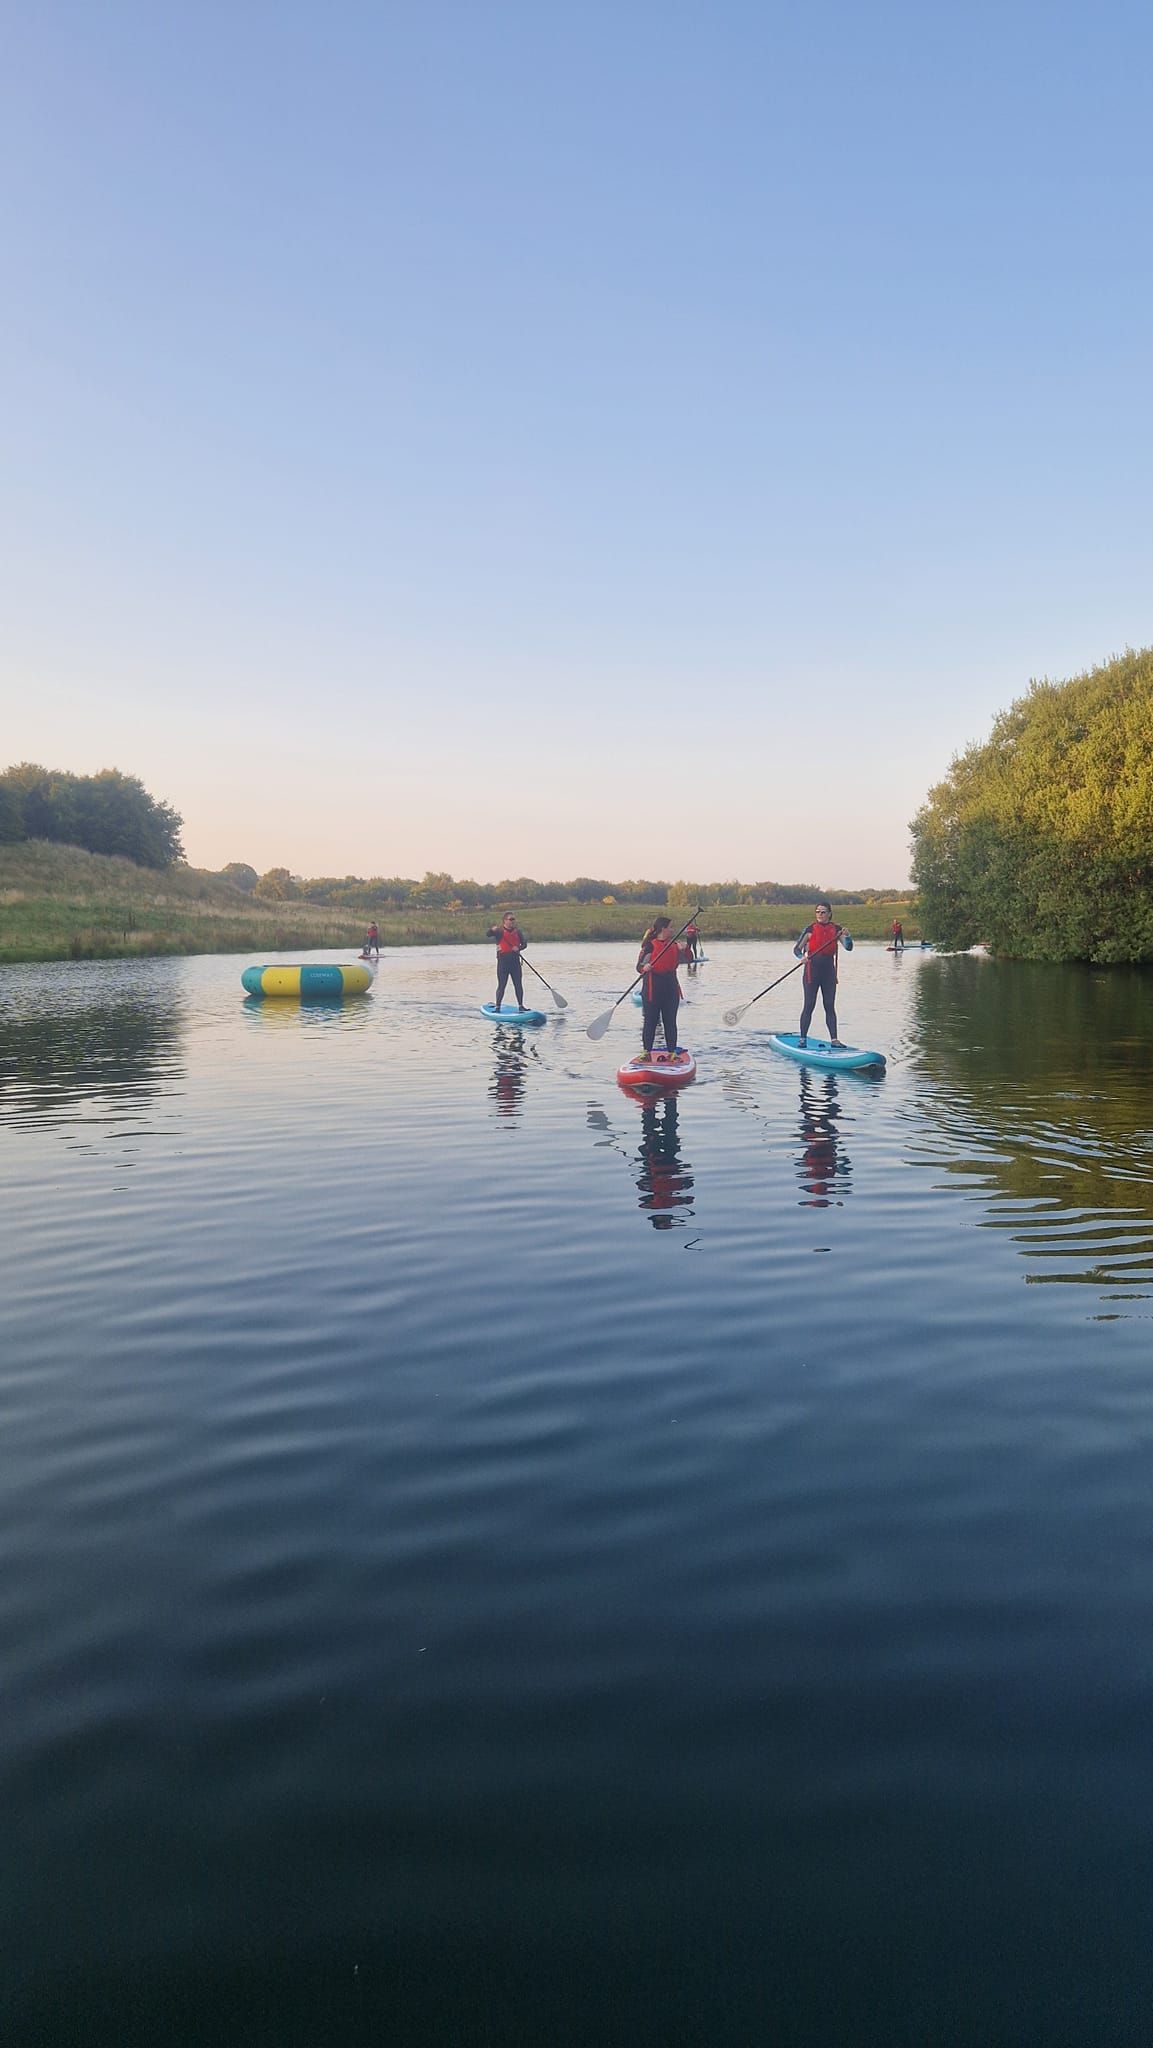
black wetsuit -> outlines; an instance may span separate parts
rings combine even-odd
[[[638,961],[638,970],[643,969],[644,978],[642,986],[643,1008],[642,1044],[645,1052],[653,1051],[658,1021],[662,1026],[667,1050],[674,1051],[677,1045],[677,1017],[680,995],[677,967],[679,956],[678,942],[661,934],[646,942]],[[660,961],[660,971],[653,971],[653,960]]]
[[[666,1047],[671,1051],[677,1047],[677,1020],[680,997],[678,978],[676,970],[659,974],[646,973],[643,985],[643,1021],[642,1042],[645,1052],[653,1051],[657,1022],[662,1025]]]
[[[836,1012],[837,960],[836,946],[838,939],[850,951],[854,942],[840,925],[816,926],[809,924],[793,949],[799,957],[805,957],[806,945],[811,946],[814,930],[836,934],[828,951],[808,952],[803,976],[804,998],[799,1030],[802,1038],[806,1037],[819,994],[822,1000],[830,1040],[836,1041],[838,1037]]]
[[[520,953],[528,942],[518,926],[517,932],[520,942],[520,949],[503,951],[498,945],[496,957],[497,969],[497,985],[495,1008],[501,1006],[506,986],[511,979],[518,1006],[524,1010],[523,977]],[[489,928],[488,937],[500,937],[501,927]]]

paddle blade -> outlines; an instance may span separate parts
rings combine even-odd
[[[586,1029],[586,1036],[595,1041],[600,1040],[605,1035],[614,1014],[615,1005],[592,1021]]]
[[[552,990],[553,999],[556,1006],[559,1010],[563,1010],[567,1009],[568,1005],[567,999],[554,990]]]
[[[744,1010],[735,1008],[729,1010],[724,1013],[723,1020],[726,1026],[734,1026],[739,1022]]]

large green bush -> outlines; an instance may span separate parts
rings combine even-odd
[[[1039,682],[997,719],[989,739],[961,754],[913,821],[913,868],[923,927],[946,947],[985,942],[995,950],[1025,958],[1113,963],[1153,961],[1153,648],[1127,654],[1064,683]]]
[[[160,869],[184,861],[180,816],[168,805],[152,797],[138,778],[110,768],[88,777],[25,762],[9,767],[0,778],[0,841],[10,843],[24,839],[35,839],[81,847],[89,852],[127,858],[142,866]]]

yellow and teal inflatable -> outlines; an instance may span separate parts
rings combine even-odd
[[[372,969],[360,964],[251,965],[242,972],[242,984],[251,996],[295,998],[305,1000],[340,1000],[347,996],[365,994],[371,989],[374,977]]]

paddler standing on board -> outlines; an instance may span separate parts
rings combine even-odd
[[[680,944],[675,936],[670,936],[672,920],[667,914],[655,918],[642,939],[636,965],[638,974],[642,974],[643,1018],[642,1044],[646,1055],[653,1052],[657,1023],[662,1023],[666,1050],[673,1053],[677,1046],[677,1016],[681,994],[677,972],[678,966],[688,949]]]
[[[801,1047],[807,1046],[807,1034],[819,993],[822,999],[830,1043],[838,1048],[843,1045],[838,1036],[836,1012],[837,960],[838,942],[852,951],[853,940],[847,931],[833,921],[831,906],[823,900],[816,905],[814,921],[805,928],[794,946],[794,954],[806,962],[803,976],[804,1000],[799,1029]]]
[[[687,963],[691,966],[696,966],[699,950],[699,933],[695,920],[690,920],[684,931],[684,939]]]
[[[514,912],[504,913],[501,925],[488,928],[486,936],[497,941],[497,984],[494,1008],[500,1010],[507,982],[511,979],[518,1007],[522,1012],[525,1007],[523,992],[523,976],[520,956],[529,942],[518,924]]]
[[[903,925],[900,919],[895,918],[892,923],[890,933],[892,950],[899,951],[904,949],[904,940]]]

